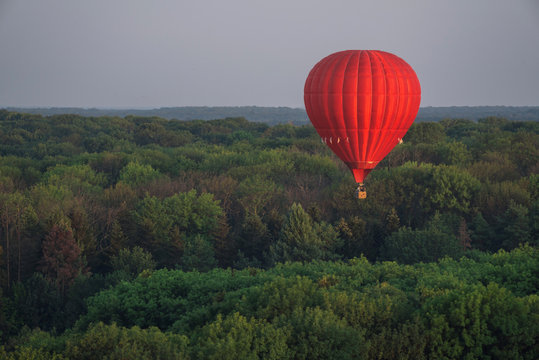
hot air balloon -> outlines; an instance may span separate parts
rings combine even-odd
[[[324,143],[349,167],[358,185],[358,198],[366,198],[366,193],[363,182],[365,178],[388,153],[399,143],[413,122],[419,109],[421,93],[419,81],[412,67],[399,57],[387,52],[375,50],[348,50],[332,54],[324,58],[314,66],[307,77],[304,89],[304,100],[308,116]]]

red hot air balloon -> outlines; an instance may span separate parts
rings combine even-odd
[[[366,196],[363,180],[368,174],[401,140],[413,122],[419,109],[421,93],[419,80],[410,65],[400,58],[390,53],[376,50],[348,50],[332,54],[324,58],[314,66],[307,77],[304,89],[304,100],[307,113],[313,125],[322,139],[330,148],[351,170],[358,185],[358,197],[362,198]]]

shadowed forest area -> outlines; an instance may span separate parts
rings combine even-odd
[[[535,359],[539,358],[539,122],[490,117],[477,120],[453,119],[414,123],[403,140],[366,179],[368,198],[360,201],[353,196],[356,185],[347,167],[322,143],[313,126],[251,122],[241,117],[212,120],[171,121],[159,117],[54,115],[46,116],[0,110],[0,238],[1,242],[0,357],[10,359],[124,359],[313,359],[317,358],[400,359]]]

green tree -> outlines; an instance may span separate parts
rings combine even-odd
[[[530,193],[523,184],[518,184],[514,182],[506,181],[498,183],[482,183],[478,196],[478,202],[477,204],[483,216],[488,223],[492,224],[496,224],[510,206],[512,202],[528,207],[531,201],[531,195]]]
[[[486,357],[502,359],[511,358],[533,359],[539,354],[535,341],[537,336],[537,297],[523,299],[517,298],[509,291],[492,282],[489,286],[477,285],[458,288],[426,299],[426,303],[422,311],[427,321],[427,336],[429,340],[428,358],[477,358]]]
[[[147,329],[142,329],[136,326],[131,328],[126,328],[120,327],[115,324],[107,325],[100,322],[90,327],[85,333],[79,335],[75,334],[68,339],[66,343],[65,356],[70,359],[108,359],[113,360],[132,359],[151,360],[188,359],[187,350],[188,339],[182,335],[161,332],[157,327],[151,327]]]
[[[120,174],[121,169],[127,164],[127,160],[126,155],[122,153],[103,152],[96,155],[96,157],[89,160],[89,164],[96,172],[104,174],[107,178],[108,185],[114,184],[118,181]]]
[[[473,219],[471,225],[471,236],[473,247],[482,250],[496,250],[495,241],[496,235],[494,229],[484,218],[480,211]]]
[[[414,230],[404,227],[393,233],[386,238],[382,247],[381,252],[384,259],[410,264],[420,262],[428,262],[435,261],[445,256],[457,258],[463,254],[463,249],[457,237],[432,227],[421,230]]]
[[[104,250],[107,256],[110,258],[117,255],[122,249],[127,247],[129,240],[123,231],[121,225],[118,220],[114,220],[111,225],[110,232],[106,235],[107,243]]]
[[[420,318],[417,317],[412,320],[406,321],[394,328],[390,327],[385,327],[378,333],[369,338],[369,342],[366,357],[368,359],[394,359],[423,360],[427,359],[426,350],[428,344],[428,340],[425,335],[425,326]]]
[[[37,349],[22,345],[24,346],[17,346],[14,351],[7,353],[4,347],[0,347],[0,358],[7,360],[61,360],[65,359],[61,354],[53,353],[52,354],[45,350],[41,349]]]
[[[429,196],[430,200],[437,210],[444,211],[455,211],[465,214],[469,213],[473,205],[475,198],[480,187],[480,182],[468,173],[455,167],[449,167],[441,165],[433,169],[432,178],[433,182],[432,187],[429,191]]]
[[[505,249],[512,249],[518,246],[519,243],[525,243],[531,241],[530,233],[529,210],[525,207],[512,201],[509,207],[499,221],[500,231],[498,232],[501,246]]]
[[[396,231],[400,228],[400,220],[396,211],[395,208],[391,208],[391,209],[388,213],[385,218],[385,228],[387,233],[390,234]]]
[[[507,154],[493,151],[489,151],[481,155],[481,157],[467,167],[467,168],[471,175],[482,181],[498,182],[505,181],[512,181],[517,180],[520,176],[516,164],[511,160]]]
[[[151,165],[147,165],[141,164],[137,162],[130,162],[120,171],[119,180],[124,183],[132,186],[137,187],[148,184],[150,182],[161,177],[160,172],[154,169]]]
[[[223,214],[218,200],[214,200],[213,194],[205,193],[197,194],[196,190],[191,190],[188,192],[175,194],[174,196],[164,199],[165,212],[170,214],[175,224],[179,227],[180,231],[189,234],[202,234],[209,235],[216,231],[219,227],[219,219]]]
[[[73,206],[75,201],[74,200],[73,194],[66,186],[62,185],[57,186],[49,184],[37,184],[30,189],[30,197],[32,201],[34,209],[42,226],[50,228],[55,223],[67,220],[67,213]]]
[[[154,270],[156,265],[155,261],[153,259],[151,254],[136,246],[132,249],[126,248],[120,250],[117,256],[113,256],[111,259],[111,264],[114,271],[120,271],[130,275],[133,279],[144,270]]]
[[[404,138],[404,142],[409,142],[413,144],[424,143],[437,143],[443,141],[445,137],[445,132],[443,127],[441,124],[434,122],[420,122],[412,125]]]
[[[246,212],[255,215],[253,216],[258,216],[269,201],[278,191],[277,185],[272,181],[267,179],[262,176],[257,174],[257,175],[248,177],[239,184],[237,190],[238,202],[242,205]]]
[[[185,247],[182,258],[181,257],[182,268],[187,271],[197,270],[204,272],[209,271],[217,265],[214,249],[209,240],[202,235],[198,234],[187,238],[186,240]]]
[[[248,319],[236,312],[224,318],[221,314],[217,315],[216,320],[202,328],[200,332],[195,338],[195,343],[191,352],[193,358],[222,360],[249,359],[289,359],[293,358],[293,351],[287,347],[287,341],[290,335],[290,331],[285,327],[279,328],[266,321],[253,318]]]
[[[516,133],[513,137],[511,146],[509,147],[511,160],[516,164],[517,164],[520,171],[523,175],[528,175],[537,174],[539,169],[538,165],[539,163],[539,151],[537,144],[539,141],[539,136],[535,130],[535,132],[527,131],[521,131]]]
[[[324,310],[316,307],[307,309],[296,308],[290,316],[279,318],[283,326],[288,325],[292,327],[292,333],[288,340],[289,348],[294,351],[294,359],[359,359],[363,358],[366,352],[368,345],[364,338],[364,329],[351,327],[345,319],[338,316],[329,310]]]
[[[539,199],[535,200],[530,209],[529,217],[530,221],[531,239],[530,243],[534,246],[539,246]]]
[[[144,248],[149,248],[159,264],[172,266],[178,263],[187,238],[197,235],[202,235],[214,247],[214,239],[223,235],[222,219],[223,213],[218,201],[214,200],[212,194],[204,193],[197,195],[196,189],[185,193],[179,193],[161,200],[155,197],[147,196],[139,202],[133,214],[135,222],[138,226],[140,243]]]
[[[58,326],[61,321],[63,304],[62,295],[56,284],[52,283],[48,280],[40,273],[34,273],[31,277],[19,283],[16,283],[13,288],[13,301],[15,305],[15,312],[22,323],[31,328],[51,329]]]
[[[106,182],[105,176],[101,173],[97,173],[88,165],[58,165],[49,169],[43,176],[43,183],[59,187],[64,186],[72,191],[72,193],[78,196],[85,195],[91,195],[100,191]]]
[[[11,249],[14,243],[16,247],[16,277],[17,281],[21,281],[21,270],[23,266],[23,233],[25,229],[37,223],[37,216],[28,198],[19,192],[12,193],[0,193],[0,227],[2,231],[3,246],[5,258],[7,282],[9,288],[12,280],[12,261],[13,255]]]
[[[174,222],[174,220],[165,205],[164,202],[156,197],[146,196],[136,205],[136,208],[133,213],[134,220],[137,225],[145,247],[148,247],[153,250],[162,244],[167,243],[171,241],[170,236]]]
[[[270,244],[271,236],[267,226],[258,215],[247,213],[243,221],[240,237],[238,243],[240,251],[248,258],[254,258],[260,261],[263,259],[263,255],[268,251]]]
[[[310,216],[306,213],[301,205],[294,203],[291,207],[281,231],[279,238],[275,244],[271,245],[270,250],[270,256],[273,262],[298,261],[309,261],[317,259],[327,259],[333,256],[328,250],[332,245],[331,242],[337,242],[337,234],[333,229],[328,226],[323,227],[319,224],[313,222]],[[327,239],[321,236],[324,230],[331,231]]]
[[[444,162],[450,165],[455,165],[461,167],[466,166],[472,159],[472,155],[470,151],[466,145],[461,142],[454,141],[446,144],[442,149],[443,154]]]

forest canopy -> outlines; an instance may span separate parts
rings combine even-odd
[[[137,116],[38,115],[0,110],[0,226],[1,264],[0,331],[4,346],[1,358],[91,358],[103,353],[112,358],[295,358],[411,358],[537,358],[539,331],[538,273],[539,265],[539,122],[487,117],[477,121],[458,119],[415,123],[397,146],[366,179],[368,198],[361,201],[354,198],[355,183],[347,168],[324,145],[311,125],[253,123],[242,117],[185,121]]]

